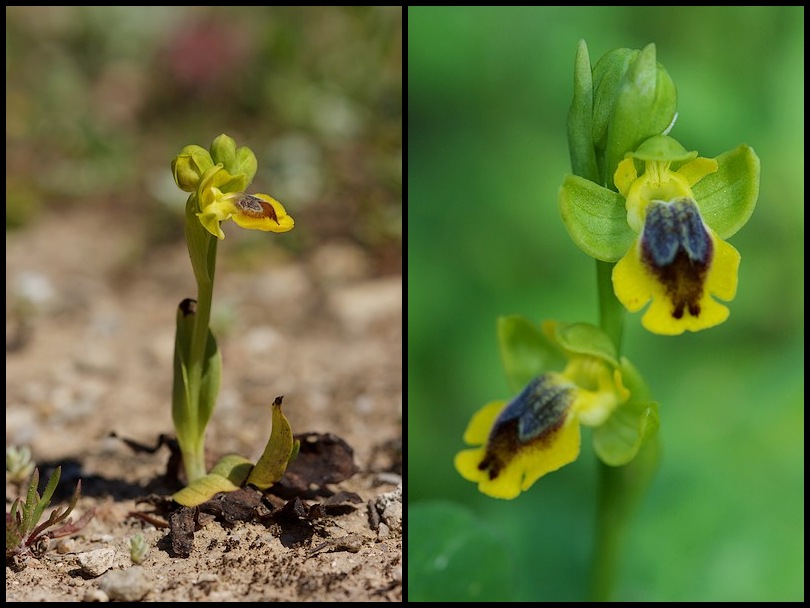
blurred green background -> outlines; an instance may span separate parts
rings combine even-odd
[[[142,254],[156,243],[183,243],[182,215],[185,202],[171,179],[170,160],[188,143],[206,146],[223,131],[255,151],[260,167],[251,191],[272,193],[296,219],[297,228],[284,243],[302,251],[337,236],[375,252],[378,273],[399,273],[401,257],[402,7],[191,7],[6,7],[7,90],[6,131],[7,228],[19,229],[56,210],[94,209],[143,232]],[[261,234],[234,237],[251,241]]]
[[[645,375],[659,403],[664,454],[660,471],[629,532],[617,598],[632,601],[800,601],[804,599],[803,384],[804,9],[800,7],[703,7],[409,8],[409,202],[409,314],[408,347],[409,505],[434,498],[466,505],[510,546],[517,569],[513,600],[576,601],[585,597],[594,513],[596,470],[587,432],[579,461],[543,479],[513,502],[488,499],[456,474],[451,463],[471,414],[490,400],[510,397],[499,359],[494,323],[500,314],[521,314],[533,320],[596,321],[595,263],[571,243],[559,218],[556,192],[570,168],[565,134],[577,40],[587,40],[592,63],[614,47],[642,48],[651,41],[678,88],[680,117],[671,135],[709,158],[744,142],[754,147],[762,162],[761,194],[752,220],[730,241],[742,254],[738,291],[728,322],[710,331],[670,338],[649,335],[640,328],[640,315],[628,315],[624,349]]]

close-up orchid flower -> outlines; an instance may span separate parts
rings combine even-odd
[[[642,320],[644,327],[653,333],[671,335],[710,328],[725,321],[729,315],[728,308],[716,301],[714,296],[728,302],[735,297],[740,254],[725,240],[745,224],[753,212],[758,195],[759,160],[751,148],[743,145],[714,159],[696,157],[698,152],[688,152],[671,136],[657,135],[645,141],[618,164],[613,180],[618,193],[577,176],[567,176],[560,194],[562,216],[572,238],[585,252],[599,260],[617,263],[611,275],[616,298],[631,312],[636,312],[653,300]]]

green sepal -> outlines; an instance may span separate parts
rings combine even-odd
[[[621,195],[584,178],[573,175],[566,175],[558,197],[563,222],[574,243],[589,256],[605,262],[616,262],[626,254],[632,244],[635,237],[627,222],[627,213],[624,199]]]
[[[594,181],[599,181],[593,138],[593,82],[590,61],[587,46],[584,40],[579,40],[575,61],[573,96],[568,118],[568,139],[573,173]]]
[[[707,175],[692,187],[695,197],[698,202],[702,218],[722,239],[727,239],[738,231],[750,218],[755,208],[759,193],[760,171],[760,161],[753,149],[745,143],[720,155],[715,158],[718,164],[718,171]]]
[[[509,385],[510,390],[516,393],[542,372],[552,369],[559,369],[565,366],[566,360],[564,354],[543,332],[540,327],[519,315],[501,316],[496,324],[502,361]]]
[[[218,188],[222,193],[237,192],[243,192],[247,187],[248,183],[248,176],[244,173],[231,173],[224,167],[222,163],[217,163],[207,170],[202,176],[198,186],[197,195],[202,198],[199,211],[203,211],[206,204],[210,202],[210,195],[203,191],[210,188]]]
[[[252,485],[261,490],[265,490],[281,479],[292,456],[294,445],[291,427],[281,410],[282,397],[278,397],[272,404],[272,428],[270,437],[264,451],[259,460],[250,472],[247,483]]]
[[[253,151],[247,147],[241,147],[237,149],[236,154],[235,163],[232,172],[244,174],[246,179],[245,189],[252,182],[257,171],[258,165],[257,159]]]
[[[613,176],[619,163],[627,152],[634,151],[649,137],[662,133],[671,125],[676,113],[677,97],[674,83],[665,68],[656,61],[656,46],[651,43],[632,59],[616,90],[612,113],[609,122],[605,152],[604,178],[608,187],[614,189]]]
[[[225,134],[221,134],[214,139],[210,147],[211,156],[215,163],[221,163],[229,173],[234,173],[232,169],[235,163],[236,155],[236,144],[233,138]]]
[[[213,140],[210,149],[214,163],[221,163],[227,172],[235,176],[240,175],[244,176],[244,182],[237,188],[222,189],[223,192],[243,192],[252,181],[257,170],[257,159],[251,149],[247,147],[236,148],[236,144],[234,139],[225,134],[222,134]]]
[[[651,400],[649,389],[638,371],[624,356],[621,361],[622,382],[630,392],[630,398],[616,409],[604,424],[593,430],[593,446],[599,458],[608,465],[615,466],[625,465],[634,459],[646,442],[656,435],[659,425],[658,404]]]
[[[224,457],[214,466],[210,473],[192,482],[187,486],[174,494],[171,498],[176,502],[187,507],[193,507],[203,503],[210,499],[219,492],[232,492],[240,488],[246,480],[253,465],[249,460],[239,455],[232,454]]]
[[[615,367],[619,365],[616,355],[615,347],[605,332],[594,325],[582,322],[570,324],[556,323],[554,330],[558,345],[571,355],[583,355],[595,357],[603,360]]]
[[[682,144],[675,139],[667,135],[655,135],[643,141],[638,148],[626,155],[644,162],[651,161],[668,161],[677,164],[682,164],[688,161],[692,160],[698,156],[698,151],[687,151]]]

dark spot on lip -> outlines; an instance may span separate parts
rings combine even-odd
[[[673,306],[671,316],[675,319],[681,319],[687,311],[693,317],[699,316],[701,310],[699,303],[703,295],[706,279],[713,256],[713,244],[694,201],[688,197],[669,202],[652,201],[646,216],[641,244],[641,261],[663,286]]]
[[[244,194],[236,200],[236,204],[243,215],[257,219],[269,218],[278,223],[278,219],[274,208],[270,203],[252,195]]]
[[[573,397],[571,386],[561,385],[554,381],[547,375],[541,375],[530,382],[504,409],[497,417],[489,436],[484,457],[478,466],[479,470],[487,472],[490,481],[496,478],[523,446],[534,444],[549,444],[564,423]]]

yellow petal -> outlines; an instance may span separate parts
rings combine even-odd
[[[651,299],[660,286],[646,271],[640,260],[638,239],[636,239],[628,252],[616,265],[613,270],[612,277],[616,298],[631,312],[637,312]]]
[[[205,212],[196,214],[200,221],[207,231],[220,239],[224,239],[225,235],[221,228],[220,222],[222,221],[220,214],[213,210],[210,210]],[[209,209],[213,209],[212,205]]]
[[[474,414],[468,425],[463,437],[464,442],[469,445],[481,445],[486,443],[487,439],[497,417],[506,404],[506,401],[495,401],[489,403]]]
[[[632,158],[624,158],[618,165],[614,175],[614,183],[620,194],[626,198],[631,185],[637,179],[638,175]]]
[[[480,470],[479,466],[485,457],[486,451],[484,447],[462,451],[457,454],[454,461],[455,468],[467,480],[477,482],[479,491],[493,498],[512,499],[531,487],[540,477],[576,460],[580,450],[580,434],[579,425],[575,417],[570,416],[565,424],[559,429],[548,435],[545,441],[535,442],[523,445],[505,464],[495,477],[491,478],[488,470]]]
[[[676,171],[686,178],[690,186],[694,185],[706,176],[718,170],[718,164],[716,160],[702,157],[698,157],[682,166]]]
[[[714,247],[714,256],[710,272],[707,281],[707,291],[725,301],[730,301],[735,297],[738,280],[738,273],[741,257],[738,251],[733,246],[719,238],[715,233],[710,231]]]
[[[294,226],[293,218],[287,214],[282,204],[268,195],[264,194],[250,195],[244,194],[231,200],[233,206],[232,217],[237,224],[244,228],[281,233],[291,230]]]

